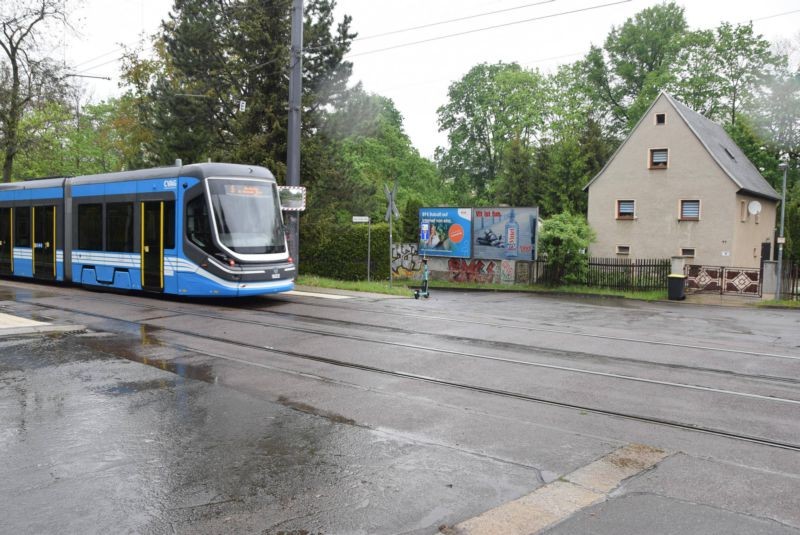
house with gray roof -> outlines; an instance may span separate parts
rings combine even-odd
[[[621,257],[633,259],[685,257],[687,263],[727,267],[759,267],[761,259],[762,244],[773,241],[779,195],[720,126],[662,92],[603,168],[583,189],[588,192],[588,221],[598,237],[590,246],[590,255],[596,257]]]

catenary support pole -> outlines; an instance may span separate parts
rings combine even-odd
[[[776,300],[781,300],[782,296],[783,264],[784,230],[785,202],[786,202],[786,182],[788,166],[788,163],[782,162],[778,168],[783,170],[783,178],[781,204],[781,214],[778,249],[777,271],[778,269],[777,277]]]
[[[371,217],[368,216],[368,240],[367,263],[367,279],[369,283],[371,280]]]
[[[290,65],[289,96],[288,145],[287,156],[287,170],[286,185],[291,186],[300,186],[300,148],[302,92],[302,56],[303,34],[303,0],[293,0],[291,19],[291,42]],[[294,260],[299,276],[299,211],[287,212],[290,255]]]

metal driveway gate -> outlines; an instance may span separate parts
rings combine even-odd
[[[761,297],[761,269],[757,268],[687,265],[685,269],[687,290],[693,292],[711,292],[723,294],[731,294]]]

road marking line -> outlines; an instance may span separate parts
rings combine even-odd
[[[316,297],[330,299],[351,299],[351,296],[333,294],[321,293],[307,292],[303,291],[293,290],[285,293],[289,295],[293,295],[309,297]]]
[[[605,500],[612,491],[624,480],[651,468],[668,456],[666,451],[639,444],[630,444],[614,451],[600,459],[581,468],[520,498],[465,521],[444,532],[453,535],[525,535],[537,533],[567,518],[580,510]]]

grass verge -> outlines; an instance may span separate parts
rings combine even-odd
[[[768,307],[791,308],[800,308],[800,301],[792,300],[767,300],[765,301],[758,302],[756,306],[763,307]]]
[[[430,282],[430,288],[477,289],[481,290],[559,294],[617,297],[649,301],[667,300],[667,291],[625,291],[603,288],[597,288],[569,285],[553,287],[493,284],[483,283],[459,283],[439,280]],[[395,295],[409,295],[411,288],[420,286],[420,281],[407,279],[395,280],[390,289],[388,281],[343,281],[308,275],[298,277],[297,284],[306,286]]]
[[[296,281],[298,285],[321,288],[326,288],[362,292],[408,296],[411,291],[407,285],[408,281],[395,281],[390,288],[388,281],[344,281],[309,275],[300,275]]]

